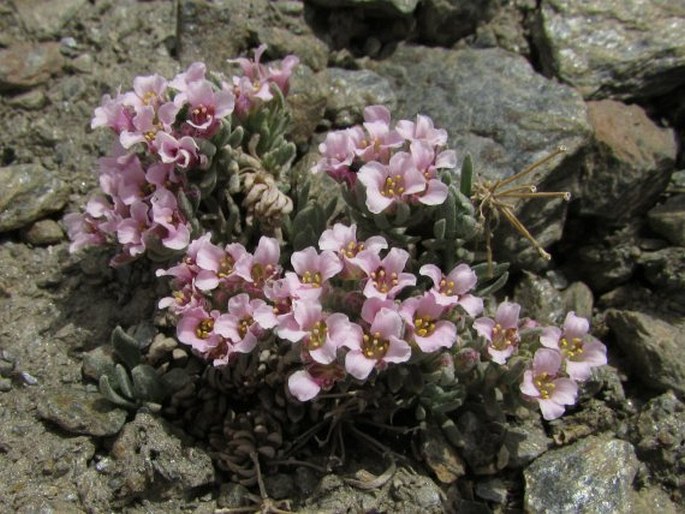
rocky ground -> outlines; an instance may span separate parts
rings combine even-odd
[[[519,1],[393,0],[219,0],[214,1],[12,0],[0,4],[0,447],[0,511],[5,512],[210,512],[239,505],[248,494],[215,469],[208,453],[157,416],[114,409],[103,401],[89,377],[115,325],[130,326],[153,317],[159,287],[142,264],[116,270],[107,267],[107,250],[71,256],[60,219],[80,207],[96,185],[96,159],[108,149],[109,136],[88,126],[102,94],[129,87],[134,76],[156,72],[170,77],[197,59],[224,70],[225,61],[266,42],[270,60],[295,52],[301,59],[290,98],[296,122],[293,134],[303,161],[325,130],[358,122],[365,105],[384,103],[399,118],[426,112],[450,132],[452,148],[473,155],[477,171],[493,178],[508,175],[563,144],[569,149],[565,157],[538,177],[541,190],[569,190],[573,202],[524,205],[520,216],[553,255],[552,263],[541,262],[527,244],[508,232],[499,233],[497,255],[515,265],[511,294],[537,319],[559,322],[569,308],[592,318],[596,333],[608,346],[610,363],[589,386],[579,407],[558,421],[543,424],[537,418],[511,426],[494,441],[468,429],[468,419],[456,419],[476,449],[490,443],[504,458],[498,465],[477,467],[475,453],[452,457],[423,451],[424,462],[399,463],[394,473],[383,476],[384,468],[352,454],[348,467],[325,477],[302,465],[267,478],[270,496],[293,499],[292,508],[306,512],[636,512],[683,512],[685,488],[685,280],[685,173],[682,149],[685,122],[685,6],[672,2],[599,0],[591,4],[566,0]],[[352,473],[369,468],[380,477],[374,490],[360,488]]]

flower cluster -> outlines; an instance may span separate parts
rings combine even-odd
[[[358,179],[364,186],[366,193],[366,205],[370,212],[378,214],[398,203],[438,205],[444,202],[447,196],[447,186],[439,180],[438,169],[455,169],[457,163],[455,151],[443,149],[447,142],[447,132],[443,129],[435,129],[431,118],[418,114],[416,122],[401,119],[391,128],[391,114],[385,106],[368,106],[364,111],[364,125],[328,133],[325,141],[318,146],[323,158],[311,169],[315,173],[325,172],[338,182],[353,186]]]
[[[593,368],[607,364],[606,347],[589,333],[589,324],[587,320],[578,316],[573,312],[569,312],[561,329],[557,327],[544,327],[538,339],[539,347],[533,356],[531,364],[524,373],[520,390],[526,397],[537,402],[545,419],[549,420],[557,418],[563,414],[566,406],[575,404],[578,392],[578,383],[589,379]],[[504,365],[510,357],[518,351],[522,338],[522,331],[537,328],[537,323],[529,319],[519,319],[521,306],[515,303],[503,302],[498,307],[494,318],[482,317],[475,320],[473,326],[477,333],[486,340],[486,350],[493,362]]]
[[[230,364],[233,354],[250,352],[259,341],[275,335],[281,340],[297,345],[303,368],[289,376],[288,387],[293,395],[303,401],[311,399],[348,375],[362,381],[393,363],[407,362],[414,354],[428,354],[453,347],[458,339],[454,320],[464,313],[473,317],[482,310],[482,300],[469,293],[476,283],[475,273],[464,263],[445,275],[435,265],[424,265],[418,272],[432,280],[433,286],[425,292],[402,299],[402,292],[417,284],[417,276],[405,270],[410,256],[407,251],[389,246],[383,237],[375,236],[363,241],[357,240],[356,225],[336,224],[321,235],[317,249],[312,247],[293,253],[290,260],[292,270],[284,270],[279,266],[280,248],[275,239],[262,236],[253,254],[236,242],[222,248],[211,243],[209,234],[193,241],[181,263],[157,274],[173,277],[173,295],[161,300],[160,307],[168,308],[178,316],[177,335],[180,341],[192,347],[195,352],[217,365]]]
[[[243,76],[233,76],[231,81],[208,79],[205,64],[196,62],[169,81],[157,74],[134,78],[133,91],[104,96],[91,122],[91,128],[105,127],[113,131],[117,138],[112,154],[99,160],[99,180],[102,193],[90,199],[83,214],[77,213],[66,215],[65,220],[74,251],[86,246],[117,242],[122,249],[111,263],[119,265],[134,259],[151,249],[184,250],[190,242],[192,229],[189,218],[191,214],[182,201],[199,202],[198,191],[189,184],[189,174],[206,172],[216,148],[215,144],[230,127],[232,117],[243,118],[274,98],[274,87],[286,94],[289,87],[289,77],[298,60],[295,56],[287,56],[280,67],[266,67],[258,61],[266,48],[263,44],[255,51],[255,60],[241,58],[234,61],[243,69]]]

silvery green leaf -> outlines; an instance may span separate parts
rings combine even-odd
[[[135,409],[138,405],[124,398],[117,393],[112,387],[110,383],[108,375],[101,375],[99,382],[99,391],[107,400],[116,405],[122,407],[129,409]]]
[[[145,401],[149,401],[157,403],[161,403],[164,399],[166,395],[156,371],[153,367],[146,364],[140,364],[131,370],[131,375],[136,398]]]
[[[142,359],[142,355],[138,341],[132,336],[127,333],[118,325],[112,332],[111,337],[111,345],[116,356],[130,369],[131,369],[140,363]]]
[[[122,394],[126,397],[130,399],[135,399],[135,392],[130,378],[125,368],[120,364],[115,364],[115,373],[118,387]]]
[[[241,144],[244,136],[244,130],[242,126],[238,125],[231,132],[226,142],[229,145],[234,148],[238,148]]]
[[[438,220],[434,223],[433,230],[435,239],[439,240],[444,239],[446,231],[446,220],[443,218]]]

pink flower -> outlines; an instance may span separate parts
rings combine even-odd
[[[353,260],[360,252],[364,251],[377,254],[382,250],[388,247],[387,241],[381,236],[373,236],[362,242],[358,242],[356,235],[357,226],[353,224],[349,226],[340,223],[336,223],[332,228],[324,231],[320,237],[318,244],[321,251],[331,251],[337,254],[343,260],[343,278],[351,278],[359,275],[359,269]]]
[[[74,253],[85,247],[92,246],[98,246],[106,243],[106,236],[99,230],[97,220],[87,214],[77,213],[69,213],[62,218],[67,229],[68,236],[71,241],[69,248],[70,253]]]
[[[402,146],[404,142],[403,138],[394,130],[390,128],[390,121],[391,117],[390,112],[387,108],[381,105],[369,106],[364,109],[364,121],[363,125],[368,135],[369,136],[358,142],[355,154],[364,162],[376,161],[387,164],[389,161],[392,149]]]
[[[566,405],[573,405],[576,401],[578,390],[577,384],[571,379],[558,376],[561,368],[562,356],[558,351],[546,348],[541,348],[534,354],[532,369],[526,370],[520,388],[521,392],[529,398],[537,401],[544,418],[548,420],[556,419],[564,413]]]
[[[312,399],[318,395],[321,390],[328,390],[338,381],[343,379],[345,375],[344,370],[337,364],[324,365],[317,363],[313,363],[308,366],[306,370],[301,370],[297,371],[288,377],[288,388],[292,395],[300,401],[304,402]]]
[[[157,132],[154,142],[155,149],[156,148],[163,163],[174,164],[181,168],[185,169],[194,165],[198,162],[199,158],[198,152],[199,148],[194,139],[188,136],[184,136],[178,139],[165,132]]]
[[[133,85],[134,91],[124,94],[125,98],[124,102],[128,105],[133,106],[138,113],[143,107],[149,106],[155,109],[166,100],[167,81],[161,75],[156,74],[152,75],[135,77]]]
[[[408,202],[413,195],[421,193],[426,189],[426,182],[422,174],[418,171],[410,154],[406,152],[398,152],[391,157],[388,165],[373,161],[366,164],[359,170],[358,179],[366,188],[366,205],[370,212],[377,214],[387,209],[396,202]]]
[[[406,263],[409,258],[409,252],[398,248],[391,248],[387,255],[382,259],[373,252],[365,251],[358,254],[355,263],[364,271],[368,278],[362,293],[368,298],[377,297],[382,299],[393,298],[403,289],[408,286],[416,285],[416,277],[412,274],[403,272]]]
[[[220,91],[215,91],[212,85],[209,81],[199,81],[188,84],[186,95],[186,100],[188,104],[188,116],[187,123],[196,130],[198,134],[205,138],[208,138],[215,134],[219,127],[219,121],[228,116],[233,112],[235,105],[235,98],[232,91],[223,85]]]
[[[260,299],[250,299],[249,295],[244,293],[231,297],[228,303],[228,313],[220,315],[214,326],[215,331],[232,343],[232,351],[243,353],[248,353],[253,350],[260,338],[264,336],[267,330],[273,328],[277,322],[270,306]]]
[[[227,245],[224,249],[212,244],[205,244],[197,251],[197,263],[199,270],[194,284],[201,290],[208,291],[215,289],[222,283],[234,282],[240,279],[235,271],[235,265],[241,259],[248,256],[248,252],[241,243],[232,243]]]
[[[154,193],[151,199],[152,209],[152,220],[160,226],[166,233],[160,236],[162,244],[169,249],[180,250],[184,249],[188,246],[190,239],[190,229],[179,208],[175,195],[170,191],[163,188],[158,188]]]
[[[325,140],[319,145],[318,149],[322,157],[310,171],[315,174],[321,172],[325,172],[338,183],[345,183],[351,188],[356,182],[357,174],[351,169],[355,154],[355,140],[350,136],[355,129],[346,129],[348,130],[333,131],[328,133]],[[359,127],[355,127],[359,134],[359,138],[363,138],[363,133]]]
[[[280,270],[279,264],[280,254],[280,247],[277,239],[261,236],[253,256],[248,253],[235,264],[235,273],[247,282],[253,285],[255,289],[261,290],[267,283],[275,279]]]
[[[426,294],[421,297],[413,297],[404,301],[400,307],[399,312],[406,323],[410,336],[419,348],[424,352],[429,353],[434,352],[442,348],[451,348],[457,340],[457,332],[456,327],[452,322],[440,319],[447,308],[436,303],[434,295]]]
[[[442,152],[436,158],[434,150],[426,142],[416,141],[411,144],[410,151],[415,164],[417,168],[423,175],[426,182],[426,189],[421,193],[417,195],[417,201],[425,205],[438,205],[443,204],[448,195],[448,189],[447,185],[437,178],[437,168],[452,168],[456,167],[456,155],[454,151],[450,150]]]
[[[96,108],[94,112],[94,116],[91,121],[91,128],[108,127],[115,131],[118,134],[124,131],[129,131],[133,130],[132,118],[135,112],[126,106],[123,102],[125,98],[118,90],[117,95],[114,99],[108,94],[103,95],[101,102],[101,106]]]
[[[422,141],[427,143],[431,146],[444,146],[447,141],[447,132],[443,129],[435,129],[432,119],[427,116],[418,114],[415,123],[407,120],[401,120],[396,123],[396,130],[401,136],[410,141]]]
[[[389,363],[398,363],[407,361],[411,356],[411,347],[402,339],[403,327],[402,317],[395,311],[387,308],[383,308],[378,311],[368,331],[364,333],[358,325],[351,323],[349,335],[343,344],[349,349],[345,357],[345,370],[359,380],[365,380],[370,374],[374,367],[383,368]]]
[[[211,233],[207,233],[200,237],[191,241],[186,251],[185,255],[179,263],[166,270],[160,269],[156,270],[156,277],[169,276],[174,278],[177,283],[185,285],[193,283],[200,269],[197,263],[197,256],[200,250],[207,245],[211,245]]]
[[[346,315],[339,313],[325,315],[320,303],[313,301],[299,301],[294,304],[292,322],[278,326],[278,336],[294,342],[303,341],[303,349],[307,351],[311,359],[322,364],[329,364],[336,359],[338,349],[343,345],[351,330],[351,324]]]
[[[520,338],[519,333],[519,321],[520,305],[508,302],[503,302],[498,306],[494,320],[487,317],[482,317],[475,320],[473,326],[477,333],[488,341],[487,350],[493,361],[499,364],[505,364],[507,359],[517,350]]]
[[[117,236],[119,241],[124,247],[124,252],[132,256],[136,256],[142,254],[145,250],[145,246],[144,237],[151,227],[151,221],[149,215],[149,206],[143,202],[136,202],[130,208],[130,217],[122,220],[117,227]]]
[[[447,275],[443,275],[442,271],[436,266],[431,264],[424,265],[420,268],[419,273],[432,279],[433,283],[433,287],[429,292],[436,297],[436,304],[445,306],[458,305],[462,307],[470,316],[474,316],[483,311],[483,300],[468,293],[476,285],[477,277],[474,271],[467,265],[462,263],[453,268]]]
[[[336,254],[330,251],[323,251],[320,255],[313,247],[309,247],[301,251],[294,252],[291,258],[291,262],[295,273],[290,272],[286,273],[286,277],[290,282],[291,291],[295,297],[308,298],[318,298],[321,294],[322,288],[328,280],[337,274],[342,270],[343,266]]]
[[[557,350],[561,353],[564,358],[565,371],[574,381],[586,381],[591,375],[593,367],[601,366],[607,364],[606,348],[601,342],[588,334],[589,324],[587,320],[578,316],[573,312],[568,312],[563,325],[563,331],[556,327],[544,327],[540,340],[543,346]]]
[[[189,86],[194,83],[203,81],[205,79],[206,67],[204,63],[200,62],[195,62],[190,65],[186,71],[179,74],[172,80],[169,82],[169,86],[180,92],[174,97],[174,101],[183,93],[188,90]]]
[[[201,307],[197,307],[183,312],[180,319],[177,324],[177,337],[181,342],[190,346],[196,351],[203,355],[218,345],[221,339],[221,335],[216,330],[216,323],[220,315],[219,311],[215,310],[208,312]]]

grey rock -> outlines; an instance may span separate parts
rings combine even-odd
[[[299,58],[301,63],[306,65],[316,71],[320,71],[326,67],[328,60],[329,49],[323,41],[315,37],[313,33],[306,24],[303,22],[295,28],[286,28],[275,26],[260,26],[257,30],[259,41],[266,44],[271,53],[282,56],[293,54]]]
[[[9,98],[8,102],[11,106],[30,111],[42,109],[47,104],[47,97],[44,92],[39,89],[34,89],[25,93],[19,94]]]
[[[126,411],[113,407],[99,393],[75,388],[57,388],[44,392],[41,400],[38,404],[38,413],[41,418],[55,423],[65,430],[71,433],[98,436],[109,436],[119,433],[126,420]]]
[[[87,0],[12,0],[17,13],[25,29],[32,34],[40,38],[49,38],[59,34],[60,29],[86,5]]]
[[[615,336],[616,342],[628,358],[635,373],[635,377],[648,386],[660,391],[671,389],[685,395],[685,358],[683,354],[681,344],[685,339],[685,324],[682,320],[672,323],[643,312],[610,309],[606,313],[606,322]]]
[[[327,101],[326,91],[321,80],[322,73],[314,74],[311,68],[305,65],[299,65],[294,71],[290,81],[290,89],[287,99],[292,115],[292,122],[289,137],[297,144],[302,144],[308,142],[317,127],[321,122],[323,118]]]
[[[576,268],[581,274],[584,280],[593,290],[606,291],[628,281],[632,276],[637,268],[637,260],[641,254],[639,247],[630,240],[624,240],[618,235],[614,237],[609,237],[601,242],[587,244],[578,248],[576,254]]]
[[[553,446],[553,441],[546,434],[539,422],[531,421],[522,426],[513,426],[507,427],[507,431],[504,439],[504,444],[509,453],[509,458],[508,467],[515,469],[524,467]]]
[[[62,229],[56,221],[49,219],[43,219],[45,220],[40,220],[31,225],[28,229],[22,232],[22,237],[27,243],[38,246],[44,246],[58,243],[64,239],[65,235]]]
[[[637,456],[646,463],[652,473],[660,480],[672,487],[679,488],[681,492],[685,490],[685,405],[671,391],[652,399],[643,407],[636,420],[633,439],[636,445]],[[654,512],[664,512],[659,509]]]
[[[555,288],[549,280],[529,272],[524,272],[523,278],[516,286],[514,296],[515,301],[523,306],[525,310],[523,314],[535,320],[544,325],[556,325],[562,322],[566,313],[565,311],[561,293]]]
[[[416,8],[420,0],[313,0],[312,3],[330,9],[335,9],[349,7],[376,11],[387,14],[412,14]]]
[[[84,54],[80,55],[75,58],[67,64],[68,68],[80,73],[86,73],[84,74],[92,73],[95,64],[93,56],[89,52]]]
[[[68,195],[68,189],[65,183],[48,170],[37,164],[19,164],[4,167],[0,167],[0,183],[4,185],[0,190],[0,232],[14,230],[54,212],[61,210],[66,203]]]
[[[673,244],[680,246],[685,246],[685,194],[677,194],[667,199],[664,203],[657,206],[650,210],[648,214],[648,220],[650,228],[668,240]]]
[[[572,192],[579,198],[581,214],[616,219],[642,213],[652,206],[668,185],[677,153],[676,141],[672,130],[658,127],[647,117],[643,109],[636,105],[628,105],[610,100],[588,102],[588,115],[595,132],[594,143],[583,163],[577,185]]]
[[[678,506],[671,500],[669,495],[658,486],[649,486],[636,491],[633,494],[634,513],[649,512],[657,512],[660,514],[677,514],[682,513]]]
[[[6,49],[0,49],[0,92],[11,90],[27,89],[46,82],[50,77],[59,73],[62,69],[64,62],[59,43],[48,42],[37,44],[21,43]]]
[[[506,504],[508,493],[508,485],[498,478],[493,478],[477,483],[475,491],[477,496],[483,499],[491,501],[500,504]]]
[[[417,13],[418,27],[421,40],[431,44],[443,46],[450,46],[460,39],[475,32],[477,26],[493,18],[500,3],[496,0],[425,0]]]
[[[114,371],[115,365],[112,349],[110,345],[99,346],[83,354],[82,367],[83,376],[92,380],[98,382],[101,376],[106,375],[109,377],[115,377]]]
[[[527,60],[520,56],[498,48],[477,50],[450,50],[401,45],[390,58],[374,66],[379,73],[393,80],[398,102],[395,118],[415,119],[417,112],[431,116],[436,125],[448,130],[450,147],[457,148],[460,160],[467,152],[473,157],[476,173],[490,179],[507,177],[549,154],[562,144],[568,149],[565,158],[558,158],[553,165],[543,166],[526,179],[538,185],[540,192],[566,186],[562,182],[577,174],[579,151],[590,139],[591,131],[587,118],[586,106],[579,94],[571,88],[546,79],[535,72]],[[518,211],[519,217],[544,247],[561,238],[565,207],[563,201],[531,200]],[[505,232],[497,237],[501,258],[517,264],[540,265],[537,254],[521,236]]]
[[[7,392],[11,390],[12,388],[12,383],[11,379],[2,377],[0,379],[0,392]]]
[[[668,247],[661,250],[653,252],[643,252],[638,262],[643,267],[646,279],[660,290],[679,291],[685,291],[685,247]]]
[[[583,282],[574,282],[561,292],[564,308],[566,312],[573,311],[577,315],[591,320],[593,312],[594,296],[591,289]]]
[[[195,61],[204,61],[210,70],[222,72],[227,69],[226,60],[235,58],[250,47],[250,27],[256,27],[269,9],[268,2],[264,0],[222,0],[210,3],[203,0],[180,0],[178,10],[179,58],[184,67]]]
[[[567,447],[547,452],[530,465],[524,472],[525,486],[524,509],[530,513],[549,512],[559,513],[628,514],[632,512],[631,503],[632,482],[637,472],[638,464],[634,449],[630,443],[616,439],[609,439],[590,436]]]
[[[143,495],[163,498],[191,493],[194,489],[214,482],[215,474],[210,457],[201,449],[188,444],[165,422],[149,414],[140,412],[133,421],[127,424],[113,445],[111,453],[116,462],[110,483],[114,485],[115,496],[122,501],[127,501]]]
[[[265,477],[264,482],[265,488],[269,497],[279,500],[292,497],[295,491],[296,484],[292,475],[282,473],[279,473]]]
[[[326,110],[328,116],[336,127],[344,127],[359,123],[363,120],[362,113],[366,106],[378,104],[383,104],[392,111],[396,105],[396,98],[389,80],[370,70],[349,70],[338,68],[330,68],[323,72],[323,79],[328,95]]]
[[[627,98],[663,95],[683,83],[682,69],[685,64],[685,41],[682,36],[685,31],[685,3],[665,0],[638,0],[627,2],[620,0],[602,0],[590,2],[579,2],[572,0],[543,0],[535,35],[544,70],[579,89],[586,98]]]

